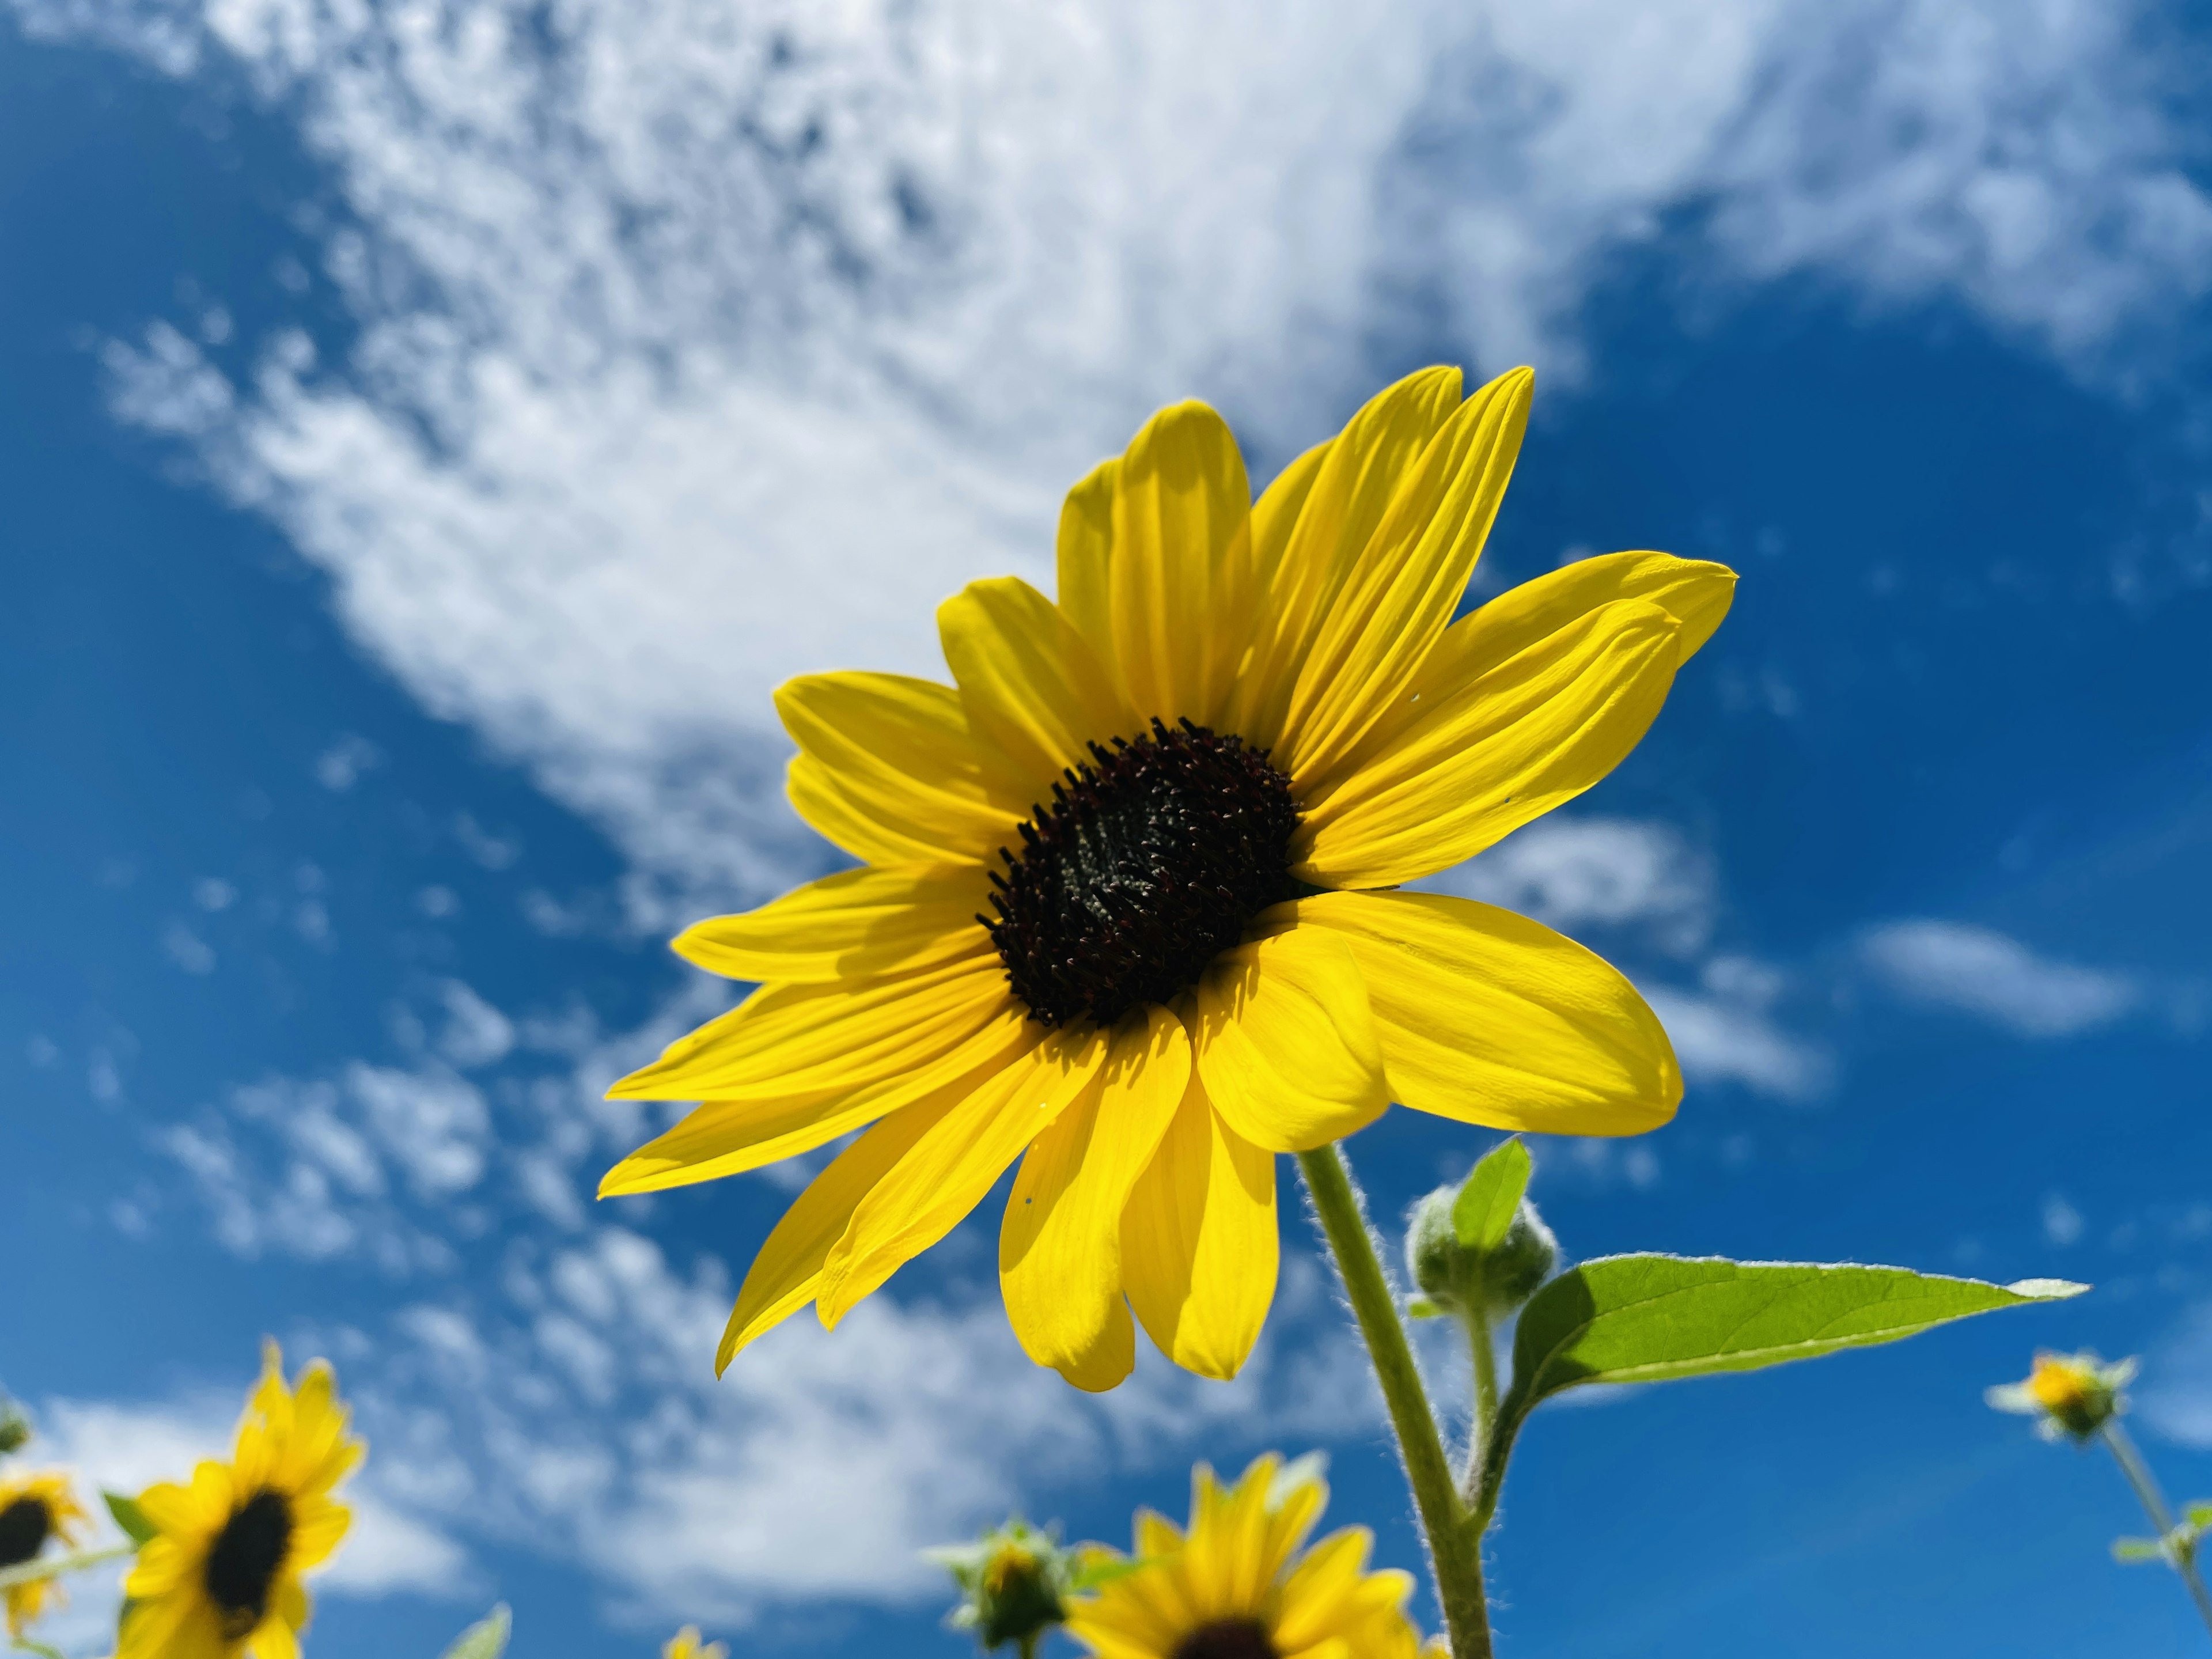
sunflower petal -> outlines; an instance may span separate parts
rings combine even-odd
[[[1348,569],[1302,663],[1285,717],[1282,766],[1302,788],[1327,782],[1334,768],[1407,691],[1459,604],[1513,469],[1525,428],[1533,375],[1518,368],[1477,390],[1438,430],[1390,498],[1389,507]]]
[[[1274,1158],[1236,1133],[1215,1113],[1194,1074],[1172,1122],[1124,1210],[1121,1230],[1121,1273],[1128,1300],[1154,1344],[1180,1366],[1203,1376],[1225,1380],[1238,1372],[1260,1334],[1276,1287],[1279,1246]]]
[[[1662,708],[1679,661],[1680,620],[1651,601],[1625,599],[1583,615],[1487,671],[1420,690],[1424,712],[1368,754],[1337,787],[1311,795],[1293,852],[1299,878],[1331,888],[1371,888],[1397,884],[1462,861],[1597,782],[1634,748]]]
[[[1008,1316],[1025,1352],[1037,1363],[1058,1370],[1069,1382],[1093,1392],[1113,1387],[1127,1376],[1133,1362],[1133,1334],[1121,1285],[1121,1225],[1129,1195],[1182,1099],[1191,1068],[1189,1042],[1180,1020],[1157,1005],[1118,1026],[1105,1064],[1085,1093],[1036,1139],[1025,1157],[1008,1200],[999,1244],[1001,1282]]]
[[[1214,1108],[1241,1136],[1271,1152],[1299,1152],[1344,1137],[1371,1122],[1389,1103],[1381,1053],[1364,984],[1350,951],[1331,934],[1292,927],[1224,952],[1210,965],[1198,988],[1194,1037],[1198,1071]]]
[[[971,867],[923,865],[862,868],[842,872],[804,885],[750,913],[711,918],[690,926],[672,942],[672,949],[695,966],[731,979],[790,983],[847,981],[928,966],[990,949],[988,939],[975,920],[982,885]]]
[[[1249,640],[1253,605],[1249,483],[1236,441],[1218,414],[1201,403],[1186,402],[1161,410],[1136,434],[1121,459],[1098,468],[1072,492],[1062,516],[1059,552],[1060,607],[1114,678],[1138,719],[1217,724]]]
[[[1027,811],[1018,779],[971,730],[962,699],[952,689],[916,678],[882,673],[841,672],[797,677],[777,689],[775,702],[787,730],[802,751],[789,774],[793,805],[812,826],[856,856],[878,862],[981,861],[1007,840],[1012,826]]]
[[[1285,1653],[1302,1651],[1342,1632],[1341,1625],[1368,1564],[1373,1537],[1366,1528],[1345,1528],[1319,1541],[1284,1581],[1280,1613],[1274,1632],[1277,1647]]]
[[[979,931],[982,948],[965,958],[923,971],[892,974],[868,981],[765,986],[733,1008],[677,1040],[653,1063],[617,1081],[608,1091],[609,1099],[790,1099],[812,1091],[824,1099],[931,1062],[988,1024],[1004,1005],[1006,989],[1003,965]]]
[[[1275,482],[1254,508],[1255,565],[1264,582],[1261,603],[1261,632],[1250,668],[1241,679],[1234,726],[1261,747],[1273,747],[1282,736],[1284,714],[1304,662],[1358,556],[1368,544],[1401,483],[1436,434],[1461,404],[1461,375],[1455,368],[1431,368],[1407,376],[1370,399],[1335,438],[1298,458]]]
[[[974,1081],[966,1077],[879,1121],[848,1147],[813,1179],[772,1231],[747,1272],[717,1352],[715,1367],[719,1376],[744,1347],[815,1298],[826,1255],[846,1231],[854,1210],[875,1185],[938,1121],[973,1091]]]
[[[938,1242],[969,1212],[1028,1145],[1079,1095],[1104,1060],[1109,1038],[1101,1031],[1054,1033],[988,1079],[939,1122],[878,1182],[856,1208],[850,1224],[826,1260],[816,1306],[824,1325],[831,1327],[913,1256]]]
[[[1012,998],[1004,998],[976,1031],[935,1059],[830,1099],[813,1091],[781,1098],[708,1101],[669,1131],[631,1154],[602,1178],[600,1197],[641,1194],[738,1174],[804,1153],[950,1085],[967,1089],[1036,1046],[1038,1030]]]
[[[1619,1135],[1642,1133],[1669,1121],[1681,1097],[1681,1077],[1668,1040],[1656,1017],[1626,979],[1593,952],[1535,921],[1494,907],[1435,894],[1330,893],[1297,902],[1299,927],[1331,933],[1345,940],[1366,981],[1394,1096],[1407,1107],[1485,1127],[1548,1133]]]
[[[973,582],[939,608],[940,641],[972,727],[1012,761],[1030,787],[1028,810],[1063,770],[1087,759],[1086,744],[1136,732],[1135,720],[1091,647],[1067,617],[1037,590],[1017,578],[995,578]]]

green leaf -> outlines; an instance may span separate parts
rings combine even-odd
[[[505,1603],[496,1604],[485,1619],[466,1630],[444,1654],[441,1659],[498,1659],[507,1648],[512,1625],[510,1610]]]
[[[2187,1524],[2201,1532],[2212,1530],[2212,1502],[2197,1501],[2191,1503],[2185,1507],[2185,1518]]]
[[[2166,1552],[2156,1540],[2124,1537],[2112,1541],[2110,1551],[2115,1561],[2123,1564],[2159,1563],[2166,1560]]]
[[[1445,1316],[1449,1310],[1427,1297],[1416,1296],[1405,1302],[1405,1311],[1409,1317],[1419,1319],[1430,1319]]]
[[[1493,1250],[1505,1237],[1530,1179],[1531,1158],[1525,1145],[1516,1136],[1498,1145],[1475,1164],[1456,1197],[1452,1213],[1455,1235],[1461,1245],[1478,1250]]]
[[[2008,1287],[1889,1267],[1840,1265],[1741,1263],[1725,1259],[1632,1255],[1586,1262],[1544,1286],[1522,1310],[1516,1334],[1514,1381],[1500,1414],[1515,1422],[1545,1398],[1583,1384],[1646,1382],[1748,1370],[1899,1340],[1955,1319],[2009,1306],[2071,1297],[2087,1288],[2062,1280],[2027,1280]]]
[[[157,1529],[149,1519],[137,1499],[125,1495],[104,1491],[102,1496],[107,1508],[118,1525],[134,1544],[143,1547],[157,1534]]]

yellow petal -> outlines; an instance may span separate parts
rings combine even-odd
[[[765,986],[729,1011],[672,1042],[657,1060],[619,1080],[608,1091],[609,1099],[788,1099],[811,1091],[825,1099],[933,1060],[987,1024],[1001,1008],[1006,994],[1004,966],[982,934],[982,948],[962,959],[932,968],[854,982]]]
[[[1253,603],[1249,483],[1235,440],[1218,415],[1202,403],[1187,402],[1160,410],[1139,431],[1120,461],[1099,467],[1072,492],[1062,516],[1059,552],[1060,607],[1117,684],[1138,719],[1217,724],[1250,637]]]
[[[1626,551],[1583,559],[1513,588],[1489,601],[1449,631],[1447,641],[1463,663],[1500,663],[1582,615],[1619,599],[1641,599],[1658,605],[1681,622],[1678,640],[1680,656],[1685,662],[1708,641],[1729,611],[1737,579],[1735,571],[1724,565],[1650,551]],[[1447,655],[1425,668],[1424,679],[1457,680],[1466,670]]]
[[[1065,615],[1034,587],[1013,577],[975,581],[939,608],[940,641],[973,729],[1008,758],[1031,788],[1027,805],[1035,805],[1064,769],[1088,760],[1087,743],[1137,732],[1136,718],[1115,690],[1092,649]]]
[[[1231,1129],[1213,1110],[1194,1074],[1173,1121],[1123,1212],[1121,1267],[1127,1297],[1154,1344],[1179,1365],[1200,1375],[1225,1380],[1238,1372],[1260,1334],[1275,1287],[1279,1257],[1274,1158]],[[1139,1552],[1152,1553],[1139,1535]]]
[[[1533,921],[1495,907],[1433,894],[1329,893],[1296,902],[1300,928],[1334,933],[1347,944],[1367,984],[1395,1098],[1413,1109],[1485,1127],[1547,1133],[1621,1136],[1655,1128],[1670,1119],[1681,1097],[1681,1076],[1663,1028],[1631,983],[1595,953]]]
[[[1279,764],[1302,790],[1328,780],[1335,763],[1351,752],[1372,725],[1409,691],[1422,662],[1451,621],[1510,478],[1525,428],[1533,375],[1519,368],[1490,383],[1468,398],[1436,433],[1391,498],[1380,522],[1348,569],[1303,661],[1285,718]]]
[[[1346,1528],[1318,1542],[1285,1581],[1279,1615],[1273,1632],[1278,1649],[1286,1653],[1304,1650],[1340,1633],[1340,1626],[1368,1562],[1373,1538],[1365,1528]]]
[[[928,966],[991,950],[988,938],[976,920],[983,888],[972,867],[921,865],[851,869],[808,884],[752,912],[705,920],[687,928],[672,944],[677,954],[705,970],[738,980],[819,983],[866,978]]]
[[[1030,1143],[1076,1098],[1103,1062],[1109,1041],[1107,1033],[1087,1030],[1054,1032],[1016,1061],[1001,1068],[940,1121],[880,1180],[856,1208],[848,1229],[827,1257],[816,1304],[823,1324],[833,1328],[848,1310],[915,1255],[938,1242],[968,1214]]]
[[[1459,862],[1596,783],[1636,745],[1662,708],[1676,669],[1680,622],[1654,603],[1628,599],[1584,614],[1485,672],[1420,688],[1421,714],[1369,753],[1336,787],[1312,794],[1293,847],[1294,873],[1318,886],[1364,889],[1397,884]]]
[[[1291,927],[1224,952],[1208,967],[1198,987],[1193,1034],[1197,1068],[1213,1107],[1240,1135],[1270,1152],[1301,1152],[1346,1136],[1373,1121],[1389,1103],[1380,1048],[1364,981],[1350,951],[1332,934]],[[1261,925],[1288,920],[1280,908],[1262,916]]]
[[[1008,1317],[1025,1352],[1038,1364],[1055,1368],[1073,1385],[1095,1392],[1115,1386],[1127,1375],[1133,1361],[1133,1333],[1121,1281],[1121,1218],[1130,1194],[1182,1100],[1191,1068],[1189,1042],[1178,1018],[1157,1006],[1126,1018],[1116,1030],[1104,1065],[1085,1093],[1036,1138],[1024,1158],[1008,1200],[999,1244],[1001,1282]]]
[[[289,1560],[294,1566],[303,1569],[314,1566],[325,1559],[342,1540],[349,1529],[351,1512],[343,1506],[326,1500],[319,1500],[308,1504],[295,1504],[295,1527],[290,1540]]]
[[[814,1299],[825,1258],[848,1226],[854,1210],[880,1180],[932,1127],[974,1091],[974,1080],[964,1078],[878,1122],[836,1157],[805,1188],[765,1240],[740,1289],[716,1355],[718,1376],[742,1348]]]
[[[801,752],[790,774],[793,806],[818,830],[856,856],[878,862],[981,861],[1003,844],[1028,808],[1019,781],[971,730],[963,702],[952,689],[920,679],[881,673],[841,672],[799,677],[786,683],[775,694],[779,715]]]
[[[666,1133],[633,1153],[602,1178],[600,1197],[641,1194],[745,1172],[812,1150],[948,1086],[970,1087],[1036,1046],[1041,1032],[1009,996],[975,1032],[936,1059],[826,1101],[815,1092],[763,1100],[708,1101]]]
[[[1241,680],[1232,725],[1258,746],[1273,747],[1282,739],[1285,714],[1304,662],[1356,561],[1381,522],[1390,501],[1437,432],[1460,404],[1461,376],[1455,368],[1431,368],[1408,375],[1371,398],[1334,439],[1301,457],[1270,488],[1255,508],[1255,567],[1261,574],[1260,632],[1249,669]]]

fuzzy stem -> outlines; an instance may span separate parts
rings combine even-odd
[[[1297,1154],[1310,1197],[1383,1393],[1428,1549],[1455,1659],[1492,1659],[1492,1647],[1480,1561],[1480,1540],[1455,1489],[1451,1468],[1399,1310],[1364,1216],[1360,1195],[1335,1145]]]

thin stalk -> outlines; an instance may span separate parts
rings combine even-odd
[[[1472,1532],[1398,1308],[1364,1217],[1360,1197],[1337,1147],[1332,1145],[1297,1154],[1303,1175],[1384,1396],[1428,1548],[1455,1659],[1492,1659],[1492,1649],[1477,1534]]]
[[[2149,1517],[2169,1559],[2182,1577],[2208,1630],[2212,1632],[2212,1599],[2197,1570],[2194,1548],[2176,1549],[2170,1541],[2175,1528],[2172,1516],[2149,1469],[2117,1419],[2107,1419],[2099,1431]]]
[[[1463,1322],[1470,1340],[1475,1391],[1475,1413],[1462,1484],[1470,1503],[1474,1499],[1486,1448],[1495,1427],[1498,1406],[1498,1383],[1493,1336],[1485,1298],[1478,1296],[1475,1305],[1468,1310]]]
[[[135,1554],[139,1547],[135,1542],[78,1551],[65,1554],[39,1558],[0,1572],[0,1590],[60,1577]]]

